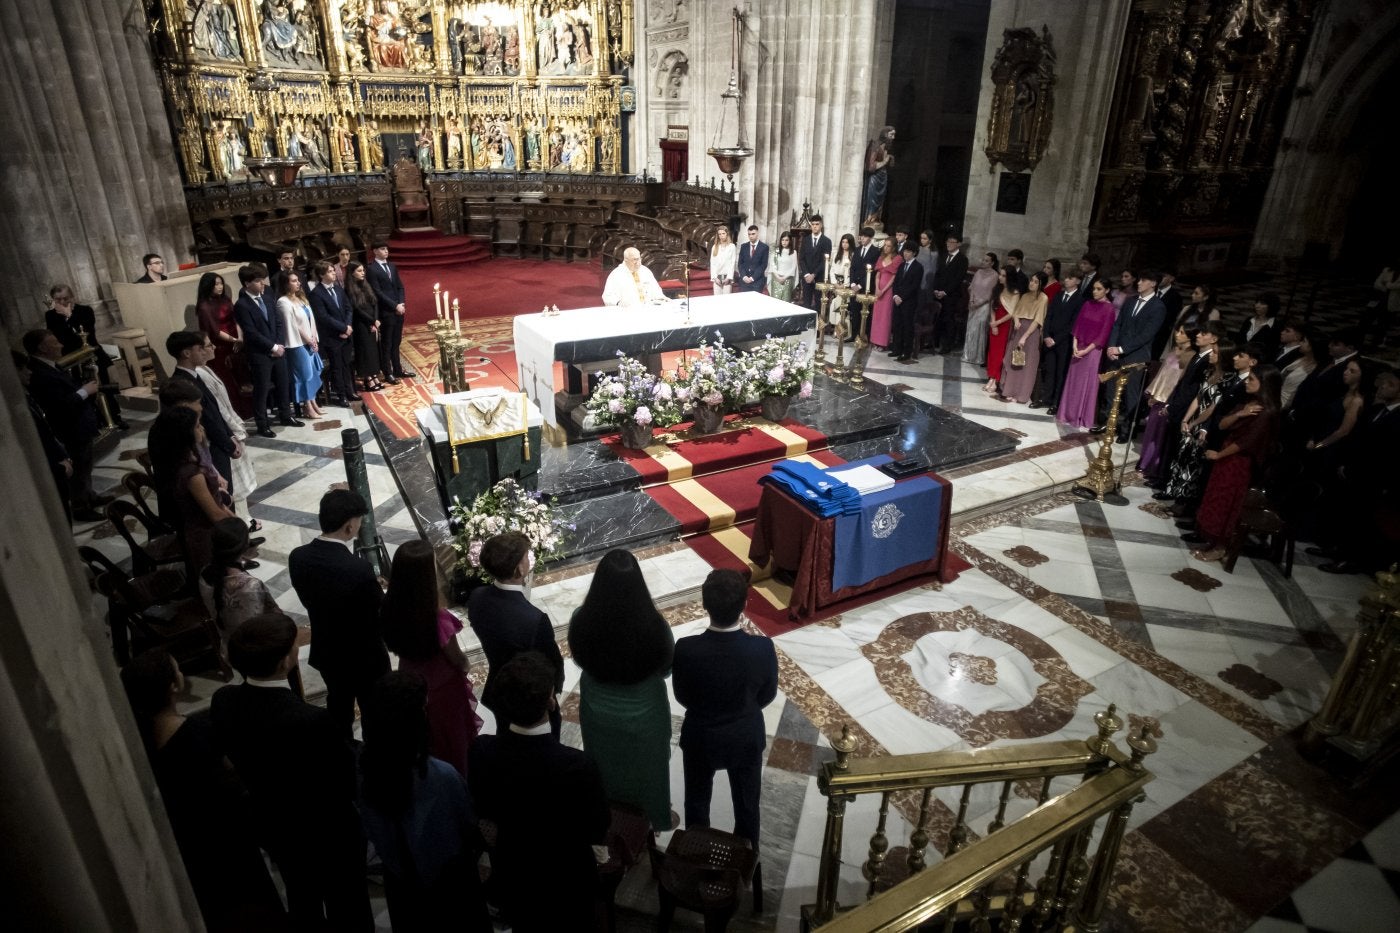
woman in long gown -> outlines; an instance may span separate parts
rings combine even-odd
[[[148,447],[161,515],[177,527],[180,534],[189,570],[189,580],[211,560],[213,527],[217,521],[235,517],[225,482],[205,456],[202,460],[198,451],[207,444],[198,415],[192,407],[177,405],[162,410],[153,423],[148,436]]]
[[[665,679],[669,675],[674,649],[674,636],[653,602],[635,557],[625,549],[609,550],[597,567],[587,595],[569,622],[568,641],[574,660],[582,670],[580,685],[580,720],[584,749],[598,765],[609,800],[628,803],[643,809],[656,832],[671,829],[669,762],[671,746],[671,714]]]
[[[1060,403],[1056,417],[1057,421],[1074,427],[1087,428],[1095,423],[1099,385],[1098,374],[1103,348],[1110,335],[1116,314],[1114,307],[1108,299],[1109,287],[1106,280],[1097,277],[1091,285],[1091,296],[1082,307],[1072,331],[1072,354]]]
[[[1148,485],[1157,491],[1152,497],[1161,501],[1173,498],[1164,491],[1170,480],[1177,455],[1185,438],[1181,430],[1181,424],[1198,396],[1201,386],[1210,376],[1214,369],[1217,350],[1226,332],[1221,322],[1207,322],[1193,339],[1194,353],[1168,398],[1163,415],[1166,424],[1155,469],[1144,473]]]
[[[855,250],[855,238],[850,234],[843,234],[833,255],[830,266],[830,281],[834,284],[843,285],[849,283],[851,259]],[[833,292],[821,319],[828,325],[835,325],[838,316],[832,312],[840,310],[841,306],[847,303],[845,299],[840,299]],[[848,335],[848,339],[853,339],[853,335]]]
[[[380,363],[378,345],[380,327],[377,316],[377,300],[366,278],[366,270],[362,263],[352,260],[346,266],[347,293],[352,305],[354,314],[352,339],[354,343],[355,371],[361,382],[363,391],[380,391],[384,388],[380,376]]]
[[[792,245],[791,233],[785,231],[780,236],[777,248],[771,252],[768,272],[769,290],[771,297],[788,302],[792,301],[797,271],[797,257]]]
[[[1230,369],[1235,355],[1234,347],[1223,344],[1217,345],[1209,374],[1203,379],[1198,393],[1179,426],[1182,436],[1172,467],[1171,476],[1162,495],[1162,499],[1175,499],[1174,511],[1180,511],[1185,518],[1195,511],[1194,504],[1199,501],[1208,477],[1210,462],[1206,457],[1207,425],[1216,405],[1224,394],[1238,381],[1238,374]]]
[[[985,366],[988,337],[989,316],[997,288],[1002,282],[997,254],[989,252],[984,255],[979,268],[973,274],[969,289],[969,304],[962,361],[978,366]]]
[[[433,756],[451,764],[465,778],[469,748],[483,725],[476,713],[477,703],[469,675],[469,665],[456,640],[463,622],[440,605],[436,564],[431,543],[420,539],[403,543],[394,554],[388,587],[380,608],[380,625],[386,646],[399,657],[399,670],[414,672],[426,681],[430,750]]]
[[[1044,289],[1047,277],[1044,272],[1038,272],[1028,279],[1028,289],[1016,306],[1010,324],[1011,330],[1004,353],[1000,400],[1027,404],[1034,390],[1039,364],[1041,338],[1048,302]],[[1025,357],[1022,366],[1013,366],[1013,353],[1018,349],[1024,352]]]
[[[319,354],[319,339],[313,315],[302,287],[299,274],[292,270],[285,277],[282,296],[278,298],[277,307],[284,319],[286,334],[286,357],[291,399],[297,406],[298,412],[309,418],[320,418],[324,415],[314,401],[320,388],[322,363]]]
[[[988,382],[982,390],[990,395],[996,394],[1003,371],[1003,364],[1010,335],[1013,316],[1021,299],[1028,287],[1028,279],[1024,273],[1015,269],[1003,270],[1000,280],[1002,288],[990,314],[987,353]]]
[[[1160,470],[1168,436],[1168,402],[1195,353],[1193,345],[1195,333],[1178,327],[1173,336],[1174,345],[1167,353],[1162,365],[1147,390],[1150,401],[1149,410],[1143,434],[1138,469],[1145,476],[1155,476]]]
[[[1251,480],[1257,469],[1272,453],[1277,436],[1280,417],[1279,401],[1282,379],[1278,368],[1268,364],[1255,366],[1244,382],[1247,400],[1235,410],[1221,419],[1220,428],[1226,432],[1222,449],[1205,451],[1204,456],[1213,465],[1196,518],[1196,530],[1209,541],[1211,547],[1193,552],[1193,556],[1207,563],[1220,560],[1236,530]]]
[[[215,273],[205,273],[201,278],[197,293],[197,318],[201,328],[213,343],[214,356],[210,366],[227,390],[230,400],[241,417],[252,417],[251,398],[242,393],[242,385],[249,381],[245,377],[247,366],[242,354],[243,340],[234,316],[231,296],[223,277]]]
[[[880,256],[876,259],[875,290],[876,299],[873,306],[869,334],[870,343],[881,349],[886,349],[890,343],[891,337],[893,302],[892,286],[899,268],[903,261],[902,256],[896,253],[893,238],[887,238],[882,245]]]
[[[731,239],[728,227],[720,224],[716,229],[716,237],[711,250],[709,267],[711,282],[716,295],[730,294],[732,288],[737,257],[737,248]]]

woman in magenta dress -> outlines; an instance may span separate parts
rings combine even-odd
[[[380,608],[380,621],[386,646],[399,657],[399,669],[418,673],[428,684],[429,747],[432,755],[452,765],[466,777],[468,751],[483,722],[476,714],[477,703],[468,672],[468,663],[455,638],[462,628],[461,621],[440,606],[435,560],[431,544],[421,539],[401,544],[393,559],[389,585]]]
[[[881,349],[886,349],[890,342],[893,304],[892,285],[903,260],[895,251],[893,238],[887,238],[881,248],[881,253],[876,262],[875,285],[876,299],[873,306],[869,335],[871,343]]]
[[[1056,416],[1057,421],[1074,427],[1087,428],[1095,423],[1099,386],[1099,364],[1104,346],[1111,333],[1116,313],[1114,306],[1108,299],[1109,287],[1106,280],[1099,278],[1092,283],[1090,300],[1085,302],[1076,320],[1072,333],[1073,344],[1072,355],[1060,406]]]
[[[989,380],[982,390],[991,396],[998,392],[1003,373],[1003,363],[1017,308],[1028,287],[1028,278],[1023,272],[1014,269],[1008,270],[1003,269],[1001,276],[1002,289],[990,312],[988,344],[986,360]]]
[[[197,292],[197,317],[200,327],[213,343],[215,356],[210,366],[220,378],[237,413],[245,418],[252,416],[251,399],[242,392],[242,385],[250,382],[245,376],[246,364],[241,352],[243,343],[239,329],[234,317],[231,295],[223,277],[215,273],[205,273],[201,278]]]

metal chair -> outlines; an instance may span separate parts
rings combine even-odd
[[[753,913],[761,913],[763,901],[760,863],[750,841],[742,837],[710,828],[696,828],[674,832],[660,865],[659,880],[660,910],[657,927],[660,933],[668,932],[677,905],[703,914],[706,933],[722,933],[736,910],[745,884],[752,884]]]
[[[132,554],[132,572],[135,577],[153,572],[162,566],[183,563],[185,558],[182,540],[177,534],[163,531],[148,522],[145,515],[132,503],[119,499],[106,506],[107,518],[126,542]],[[145,531],[147,539],[144,545],[138,543],[126,523],[127,518],[135,519]]]

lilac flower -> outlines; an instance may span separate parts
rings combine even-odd
[[[813,390],[813,386],[811,381],[804,381],[801,385],[799,392],[799,397],[804,399],[810,397]]]
[[[608,411],[615,415],[624,413],[625,408],[625,404],[619,399],[614,398],[608,402]]]
[[[620,397],[624,395],[626,391],[625,387],[620,383],[615,382],[610,385],[609,390],[610,394],[616,397]]]
[[[713,406],[719,405],[723,400],[723,395],[717,390],[713,390],[702,396],[700,400],[705,404]]]
[[[772,369],[767,376],[768,382],[773,385],[777,385],[781,384],[785,376],[785,370],[781,364]]]
[[[652,413],[648,407],[644,405],[639,405],[633,415],[633,420],[638,424],[644,426],[649,425],[653,419]]]

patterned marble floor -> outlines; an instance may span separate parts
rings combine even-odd
[[[1090,455],[1085,435],[1066,432],[1042,413],[989,401],[977,388],[982,375],[954,358],[933,356],[907,367],[875,361],[867,374],[1022,440],[1017,454],[953,472],[956,547],[974,565],[951,585],[912,590],[778,636],[781,694],[768,711],[762,855],[768,900],[762,916],[738,915],[735,929],[794,931],[801,904],[813,901],[825,809],[813,772],[844,724],[850,724],[862,755],[895,754],[1088,736],[1094,713],[1114,703],[1160,742],[1148,766],[1158,776],[1133,816],[1110,906],[1111,929],[1152,931],[1329,930],[1339,933],[1400,927],[1395,890],[1396,824],[1393,800],[1349,793],[1296,755],[1291,731],[1316,711],[1349,634],[1362,578],[1323,575],[1302,555],[1291,579],[1266,562],[1242,560],[1233,575],[1192,561],[1166,519],[1141,489],[1128,488],[1126,506],[1087,503],[1061,491],[1082,474]],[[250,498],[251,514],[266,524],[258,574],[295,619],[303,615],[284,570],[288,551],[315,536],[315,505],[328,485],[346,478],[338,447],[340,428],[355,427],[373,450],[364,417],[333,408],[330,418],[251,444],[262,484]],[[650,584],[680,637],[704,626],[694,592],[709,568],[681,543],[640,554]],[[371,452],[367,462],[377,521],[391,549],[416,534],[383,459]],[[866,885],[858,872],[876,816],[873,802],[850,807],[840,888],[843,903],[860,901]],[[558,624],[567,619],[588,586],[588,572],[576,569],[543,576],[532,595]],[[645,867],[637,869],[619,891],[621,929],[651,929],[656,889]],[[98,487],[115,485],[145,438],[138,426],[98,466]],[[78,538],[120,559],[126,549],[111,527],[81,528]],[[579,744],[574,717],[578,670],[568,664],[565,740]],[[206,676],[191,678],[190,708],[200,707],[220,682]],[[729,825],[728,789],[721,777],[714,792],[715,825]],[[890,846],[908,845],[908,815],[892,814]],[[971,823],[984,827],[996,801],[975,797]],[[672,753],[672,805],[681,810],[680,754]],[[681,913],[676,928],[699,929],[698,918]]]

